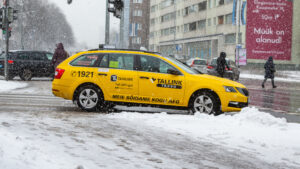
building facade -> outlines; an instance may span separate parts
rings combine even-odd
[[[150,7],[150,1],[148,0],[124,0],[124,9],[123,14],[120,25],[120,47],[124,48],[133,49],[139,49],[143,47],[147,48],[149,44],[149,39],[148,41],[149,33],[149,25],[150,11],[149,13]]]
[[[221,51],[225,51],[230,59],[235,60],[236,49],[237,45],[242,48],[246,48],[246,31],[247,25],[246,17],[248,4],[244,9],[242,3],[246,4],[246,0],[241,0],[240,10],[233,10],[236,0],[150,0],[150,29],[149,48],[150,50],[159,52],[166,56],[173,55],[186,56],[187,60],[189,58],[198,57],[206,59],[210,59],[218,56]],[[300,1],[290,1],[293,3],[292,40],[291,60],[278,60],[279,64],[293,65],[295,67],[299,67],[300,63],[300,47],[299,43],[300,35],[300,13],[296,9],[300,7]],[[247,64],[256,63],[262,63],[266,60],[264,59],[248,59]],[[238,19],[234,16],[241,16],[241,19]]]

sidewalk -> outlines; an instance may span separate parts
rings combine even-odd
[[[300,83],[300,71],[277,71],[275,74],[275,80],[278,81],[287,82],[291,82]],[[254,79],[263,80],[264,78],[265,73],[264,70],[260,69],[252,69],[254,70],[245,69],[241,68],[240,71],[241,72],[240,75],[241,78]]]

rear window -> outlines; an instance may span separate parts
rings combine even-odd
[[[82,55],[78,57],[70,63],[70,65],[75,66],[93,67],[97,66],[96,65],[97,59],[98,61],[101,56],[100,54],[85,54],[87,55]]]
[[[204,60],[194,60],[194,65],[206,65],[206,61]]]

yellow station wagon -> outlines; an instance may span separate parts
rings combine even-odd
[[[173,58],[164,57],[154,53],[141,51],[119,50],[115,49],[105,50],[98,50],[81,52],[70,57],[63,62],[56,68],[55,75],[52,85],[52,91],[55,96],[61,97],[69,100],[73,100],[80,108],[86,111],[103,111],[106,107],[119,104],[126,105],[142,105],[179,109],[188,109],[190,113],[198,112],[217,115],[223,112],[239,111],[248,105],[248,91],[245,86],[237,82],[213,76],[202,74],[190,68]]]

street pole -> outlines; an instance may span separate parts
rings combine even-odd
[[[109,31],[110,27],[110,15],[108,11],[109,5],[108,1],[110,0],[106,0],[106,18],[105,33],[105,44],[109,44],[109,39],[110,29]]]
[[[9,25],[8,22],[8,12],[9,0],[6,0],[4,5],[5,7],[5,16],[4,14],[5,22],[5,27],[6,35],[5,33],[6,40],[5,38],[6,42],[5,55],[5,64],[4,62],[5,70],[5,80],[8,81],[8,60],[9,44],[9,37],[8,33],[9,35],[8,30]]]
[[[241,0],[238,0],[238,22],[237,20],[238,25],[238,29],[237,42],[238,46],[237,51],[237,59],[238,57],[237,65],[239,69],[239,63],[240,57],[239,52],[240,54],[240,47],[241,47],[240,43],[239,39],[240,41],[240,26],[241,22],[240,24],[241,18]]]

